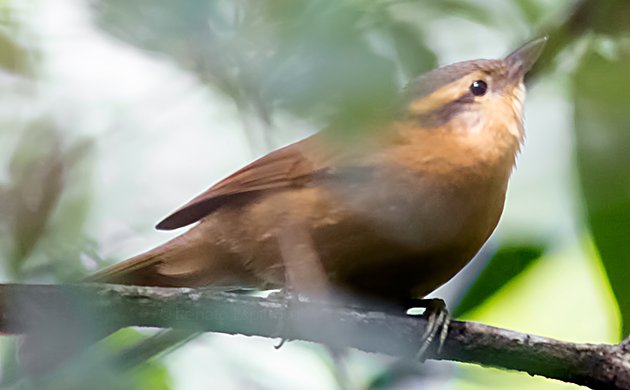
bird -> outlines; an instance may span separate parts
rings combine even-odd
[[[388,110],[392,115],[366,131],[340,137],[346,129],[328,127],[314,135],[263,156],[210,187],[157,224],[158,229],[172,230],[194,225],[168,242],[90,275],[80,282],[106,283],[166,287],[209,287],[223,289],[283,289],[309,296],[330,297],[330,293],[342,293],[406,311],[408,307],[426,307],[428,321],[417,356],[422,359],[433,338],[439,335],[440,348],[448,330],[448,316],[442,302],[421,299],[451,279],[473,258],[494,231],[503,211],[507,186],[524,139],[524,78],[541,54],[547,37],[532,40],[501,59],[470,60],[440,67],[411,80]],[[38,375],[58,366],[83,347],[62,337],[51,338],[47,327],[24,338],[20,352],[23,367]],[[168,346],[192,338],[192,331],[170,331]],[[113,328],[87,338],[101,339]],[[40,348],[53,342],[50,354]]]
[[[215,184],[157,224],[158,229],[172,230],[195,224],[177,237],[155,248],[98,272],[85,281],[149,286],[245,288],[262,289],[291,288],[308,294],[333,289],[385,301],[397,302],[424,297],[449,280],[471,260],[494,231],[503,211],[508,183],[524,140],[524,78],[542,52],[546,38],[538,38],[527,43],[501,59],[482,59],[460,62],[440,67],[415,78],[401,91],[393,117],[364,136],[353,137],[351,142],[340,141],[335,135],[344,129],[327,128],[316,134],[267,154]]]

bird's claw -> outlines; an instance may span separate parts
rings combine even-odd
[[[287,332],[289,318],[288,314],[291,309],[291,302],[296,296],[286,289],[282,289],[281,291],[272,293],[271,296],[279,295],[283,302],[284,310],[282,310],[280,320],[279,318],[278,327],[276,333],[280,339],[278,343],[273,347],[277,350],[281,348],[286,342],[290,340],[285,336]]]
[[[416,355],[416,359],[423,362],[426,360],[426,353],[428,349],[434,341],[437,335],[439,343],[437,347],[437,353],[440,353],[447,336],[450,322],[449,314],[444,301],[440,299],[422,299],[414,302],[414,307],[424,307],[426,311],[422,314],[427,318],[427,325],[422,337],[422,344]]]

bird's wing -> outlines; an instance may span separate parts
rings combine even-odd
[[[317,143],[316,135],[272,152],[249,164],[216,184],[183,206],[159,223],[156,228],[166,230],[176,229],[200,220],[211,213],[226,202],[233,200],[235,196],[248,194],[268,190],[300,186],[308,182],[313,174],[325,168],[327,158],[317,157],[311,152],[313,145]]]

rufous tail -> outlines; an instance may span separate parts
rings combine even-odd
[[[245,268],[241,259],[218,243],[211,231],[212,226],[197,226],[160,246],[89,276],[82,282],[90,282],[168,287],[196,287],[210,285],[222,289],[249,287],[255,286],[251,273]],[[106,336],[116,329],[101,329],[83,328],[70,318],[63,317],[63,326],[57,324],[57,328],[47,323],[42,323],[40,327],[36,326],[22,341],[19,354],[23,369],[33,375],[43,375],[64,364],[79,351],[88,345]],[[175,340],[182,341],[191,336],[187,333],[183,334],[175,332]]]
[[[212,237],[208,237],[208,230],[198,225],[187,232],[153,249],[100,271],[85,279],[84,282],[92,282],[165,287],[196,287],[210,285],[218,287],[251,287],[255,283],[250,272],[246,270],[241,259],[213,242]]]
[[[176,279],[166,277],[161,274],[158,267],[168,258],[168,253],[173,251],[171,241],[165,244],[121,262],[104,269],[84,279],[83,282],[106,283],[151,286],[176,286],[180,284],[176,282]]]

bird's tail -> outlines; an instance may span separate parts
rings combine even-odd
[[[232,258],[218,248],[212,246],[206,233],[195,227],[187,232],[155,248],[104,269],[84,279],[83,282],[120,284],[165,287],[191,287],[211,284],[215,286],[230,284],[226,281],[238,279],[238,275],[244,275],[244,270],[240,268],[238,260]],[[115,357],[115,366],[121,369],[130,368],[160,353],[180,346],[201,334],[190,330],[167,329],[147,338]]]
[[[106,283],[163,287],[193,287],[209,285],[224,288],[248,287],[252,282],[250,274],[244,267],[242,261],[225,249],[213,242],[207,227],[202,227],[198,225],[187,232],[155,248],[98,272],[80,282]],[[105,337],[117,329],[101,329],[95,333],[93,329],[84,329],[85,334],[80,337],[73,330],[72,337],[63,333],[65,326],[60,331],[61,336],[53,336],[46,325],[25,336],[19,353],[23,368],[35,375],[44,374],[66,363],[87,345]],[[138,349],[138,356],[133,356],[134,361],[179,344],[193,337],[196,332],[168,330],[146,340]],[[43,345],[49,353],[43,351]]]
[[[91,282],[161,287],[197,287],[209,285],[228,288],[253,287],[254,281],[249,271],[245,268],[241,259],[214,243],[210,233],[206,227],[198,225],[185,233],[153,249],[107,268],[86,278],[82,282]]]
[[[182,284],[176,283],[176,279],[169,278],[160,272],[160,265],[165,263],[170,257],[173,261],[177,261],[174,256],[177,251],[178,243],[178,238],[175,239],[153,249],[118,263],[99,271],[83,279],[82,282],[89,283],[105,283],[165,287],[174,287]]]

